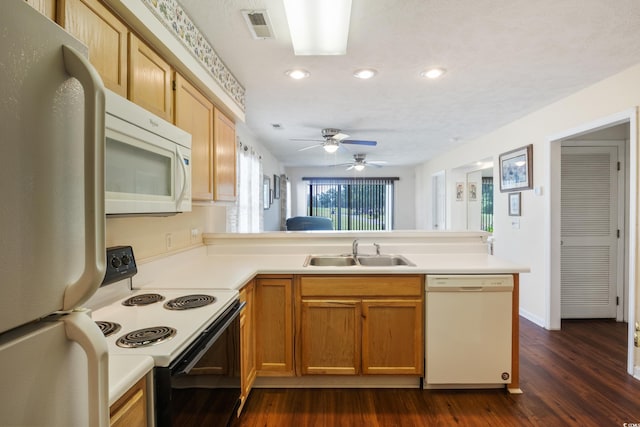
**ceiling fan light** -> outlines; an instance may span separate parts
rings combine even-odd
[[[303,79],[309,77],[310,73],[306,70],[302,69],[293,69],[285,72],[286,75],[293,79],[298,80]]]
[[[364,170],[365,166],[364,164],[357,164],[353,166],[356,171],[360,171]]]
[[[351,0],[284,0],[285,11],[295,55],[345,55],[349,30],[351,6]]]
[[[442,68],[430,68],[432,69],[425,70],[420,73],[421,77],[426,78],[432,79],[436,79],[440,77],[446,73],[446,70]]]
[[[370,68],[365,68],[367,69],[360,69],[355,71],[353,75],[357,78],[365,80],[368,79],[373,78],[377,73],[378,72],[374,69]]]
[[[326,152],[331,154],[336,152],[338,149],[338,144],[332,143],[327,143],[323,145],[323,147]]]

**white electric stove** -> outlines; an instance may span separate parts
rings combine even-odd
[[[215,320],[238,298],[238,291],[230,290],[195,289],[191,290],[152,290],[145,289],[130,292],[124,297],[108,305],[92,311],[92,319],[97,322],[113,322],[121,327],[106,337],[110,354],[130,354],[151,356],[154,360],[154,365],[166,367],[174,360]],[[165,307],[166,302],[189,295],[196,296],[212,296],[215,300],[211,303],[199,307],[180,310],[172,310]],[[147,295],[161,295],[161,300],[143,305],[122,305],[132,297],[143,297]],[[122,343],[118,344],[118,340],[123,340],[130,334],[134,346],[139,343],[139,347],[129,347]],[[160,339],[166,329],[169,336],[165,339]],[[152,342],[158,336],[159,342]],[[175,331],[172,336],[170,331]]]
[[[212,375],[207,375],[206,386],[208,390],[215,389],[217,401],[224,402],[217,410],[215,418],[221,427],[227,425],[239,404],[240,390],[239,364],[240,360],[239,314],[245,304],[239,302],[239,291],[226,289],[183,289],[176,283],[176,289],[161,288],[132,289],[131,277],[138,272],[131,246],[107,248],[107,271],[104,284],[85,305],[91,312],[91,317],[99,325],[106,337],[109,355],[137,355],[150,356],[154,362],[153,378],[154,384],[154,418],[156,427],[168,427],[177,425],[181,408],[174,407],[172,396],[176,388],[200,388],[203,381],[194,379],[192,369],[204,355],[211,351],[227,358],[220,363],[229,368]]]

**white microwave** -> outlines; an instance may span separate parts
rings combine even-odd
[[[105,210],[108,215],[168,215],[191,210],[191,135],[111,91],[106,90],[105,196]]]

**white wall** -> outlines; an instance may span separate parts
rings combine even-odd
[[[550,137],[629,109],[640,104],[640,64],[622,72],[550,105],[429,161],[417,168],[417,173],[422,175],[421,181],[426,188],[420,190],[421,195],[426,191],[431,192],[431,174],[446,169],[448,187],[455,168],[491,156],[497,167],[500,153],[533,143],[533,172],[534,186],[541,188],[540,196],[532,190],[522,192],[522,213],[519,230],[512,227],[507,208],[507,194],[499,191],[498,167],[495,168],[494,219],[495,254],[503,259],[530,266],[532,272],[521,275],[520,290],[520,311],[522,315],[541,325],[548,326],[549,312],[546,291],[550,278],[549,256],[547,252],[549,236],[545,233],[550,227],[548,188],[543,188],[551,182],[549,166],[550,150]],[[431,199],[419,196],[417,206],[418,228],[428,229],[431,213]],[[449,198],[448,205],[456,203],[454,198]],[[636,298],[636,312],[639,303]]]
[[[415,172],[413,167],[386,167],[369,171],[365,169],[364,174],[360,172],[348,172],[333,168],[326,167],[322,168],[287,168],[286,173],[291,183],[292,199],[292,216],[306,215],[305,182],[301,181],[303,177],[396,177],[400,178],[395,184],[394,230],[411,230],[416,228],[415,212],[416,199],[427,196],[425,192],[417,196],[415,184]]]
[[[269,176],[271,180],[271,185],[273,189],[273,174],[279,175],[285,171],[279,161],[263,146],[255,136],[247,127],[245,123],[240,122],[236,124],[236,135],[242,143],[250,146],[261,155],[262,159],[263,175]],[[275,199],[269,209],[263,210],[263,231],[276,231],[280,230],[280,204],[282,199]]]

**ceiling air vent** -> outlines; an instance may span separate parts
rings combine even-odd
[[[269,17],[266,10],[243,10],[242,14],[247,24],[251,34],[254,39],[273,39],[274,35]]]

